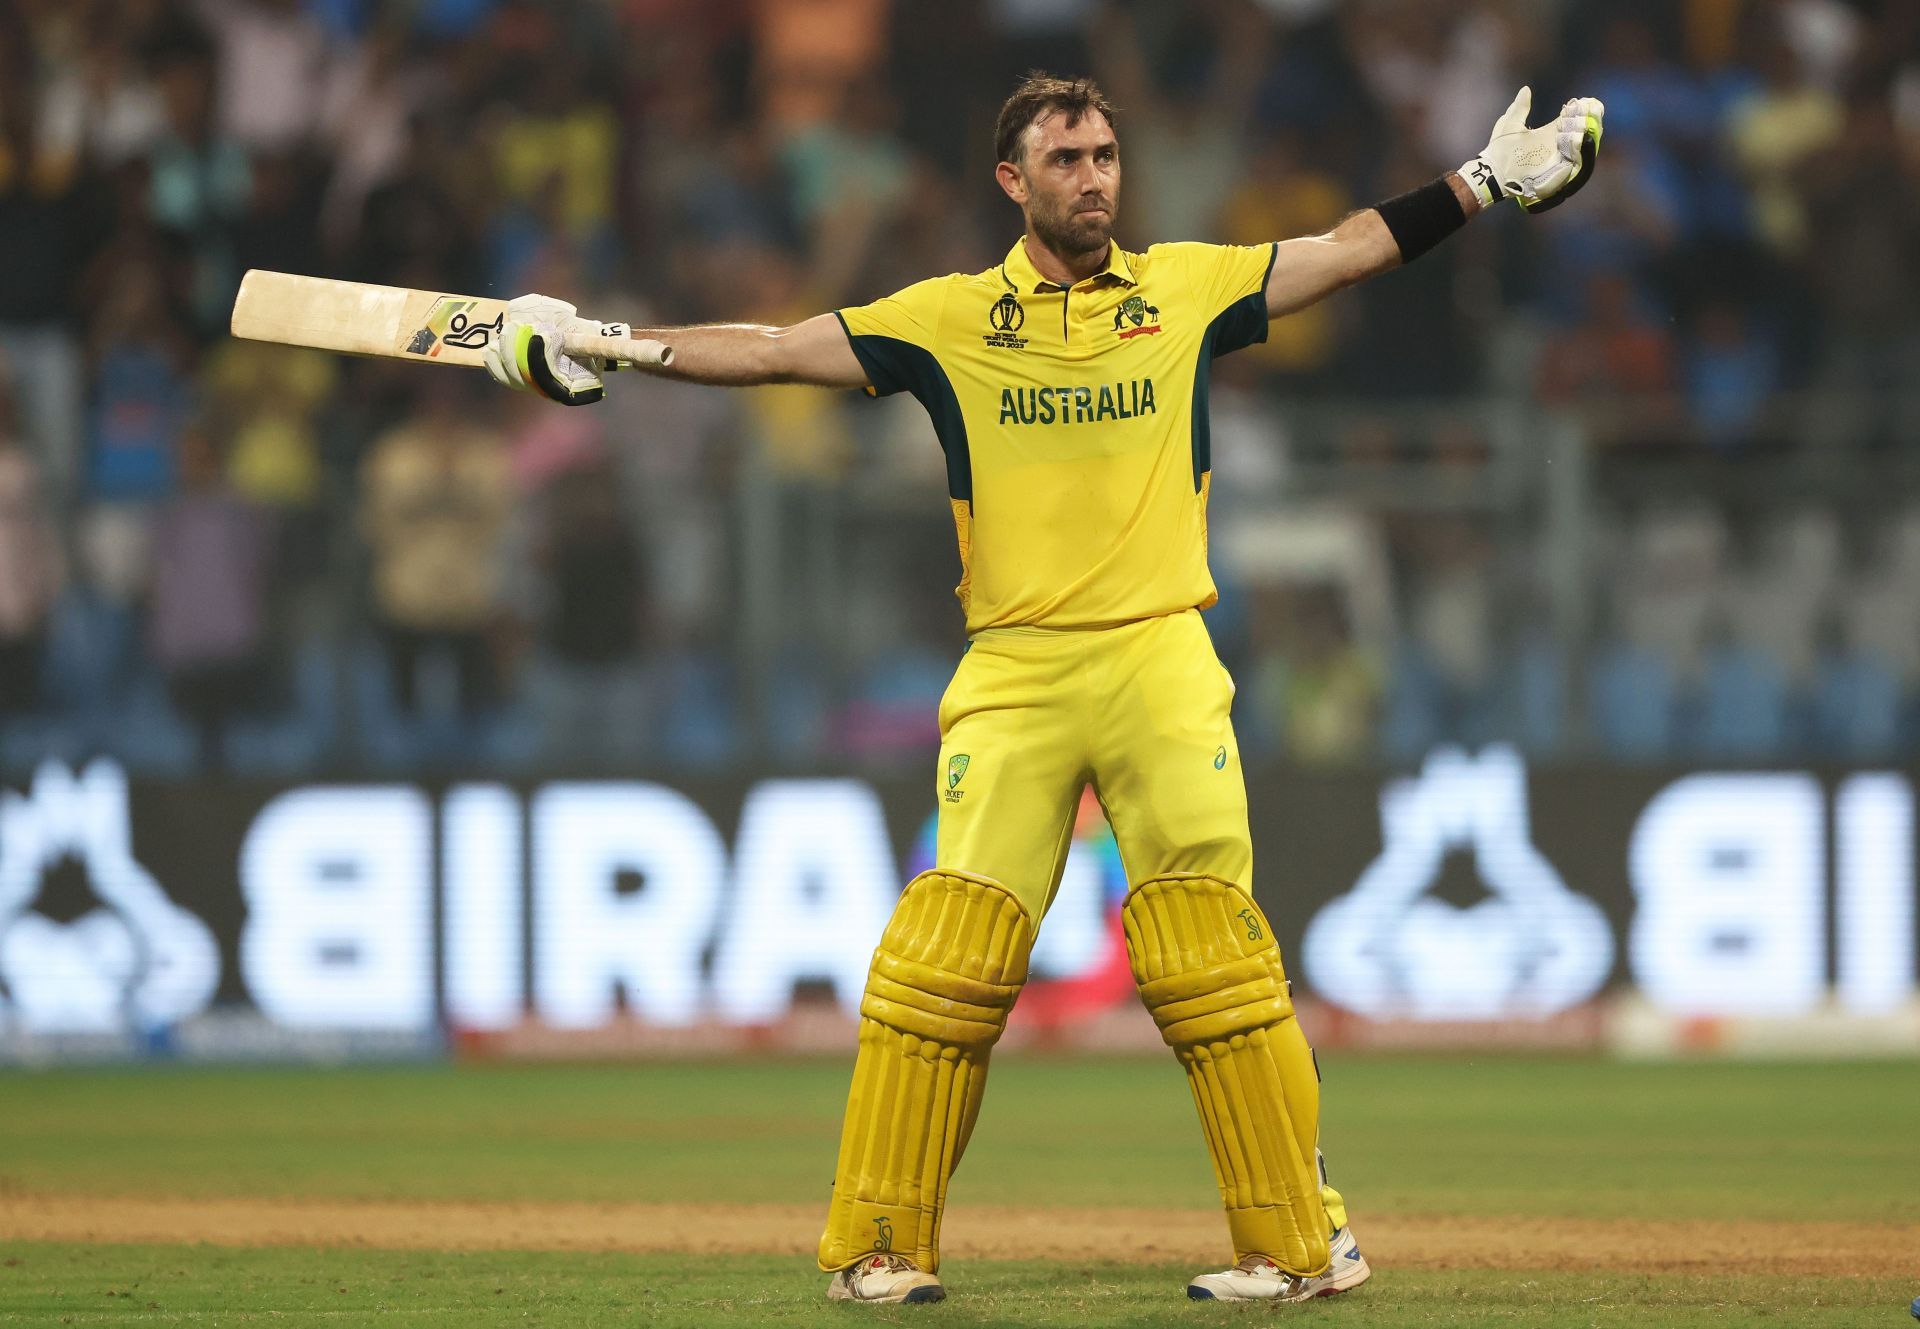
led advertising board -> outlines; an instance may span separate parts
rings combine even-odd
[[[813,777],[677,784],[645,780],[271,786],[130,781],[110,762],[50,764],[0,795],[0,1046],[16,1057],[78,1038],[164,1051],[169,1032],[238,1011],[275,1030],[426,1038],[515,1030],[774,1028],[802,1007],[855,1011],[869,956],[904,880],[931,863],[932,803],[922,782]],[[1275,925],[1300,995],[1376,1021],[1544,1020],[1626,988],[1673,1017],[1792,1017],[1827,1008],[1872,1017],[1916,1002],[1913,780],[1903,772],[1528,770],[1511,750],[1438,750],[1411,774],[1281,772],[1252,779],[1257,896]],[[1127,875],[1092,797],[1088,797],[1018,1019],[1066,1031],[1134,1001],[1118,919]]]

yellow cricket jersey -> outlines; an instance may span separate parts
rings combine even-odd
[[[1129,254],[1112,245],[1106,269],[1066,289],[1041,277],[1018,241],[1001,264],[983,273],[932,278],[865,306],[837,311],[875,396],[909,390],[927,407],[944,451],[964,573],[957,589],[971,633],[1002,626],[1101,627],[1210,605],[1218,597],[1206,563],[1206,512],[1210,465],[1207,395],[1211,359],[1267,338],[1265,287],[1278,248],[1172,243]]]

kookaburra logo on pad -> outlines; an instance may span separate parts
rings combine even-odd
[[[174,903],[132,854],[126,778],[115,764],[101,759],[77,774],[52,761],[39,768],[26,795],[0,791],[0,1024],[31,1034],[125,1033],[162,1028],[205,1010],[217,987],[221,965],[214,936],[203,921]],[[48,877],[70,865],[83,874],[97,905],[63,923],[32,908]]]

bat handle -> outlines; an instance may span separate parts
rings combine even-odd
[[[608,361],[614,361],[642,368],[672,366],[674,355],[672,347],[656,340],[632,338],[619,332],[625,325],[602,325],[601,333],[569,333],[565,340],[567,352],[571,355],[592,357]]]

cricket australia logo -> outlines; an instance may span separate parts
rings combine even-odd
[[[31,1034],[125,1033],[163,1028],[205,1010],[217,987],[221,965],[214,937],[204,922],[173,902],[131,852],[126,778],[116,765],[97,760],[77,776],[55,761],[39,767],[27,796],[0,791],[0,1024]]]
[[[465,349],[483,349],[490,337],[499,333],[503,325],[504,311],[489,322],[476,320],[472,314],[479,304],[477,300],[446,296],[437,302],[423,325],[415,331],[407,346],[407,354],[436,358],[444,345]]]
[[[947,771],[947,788],[944,795],[948,802],[959,802],[964,796],[964,791],[958,788],[964,777],[970,763],[970,755],[965,753],[957,753],[950,758]]]
[[[1025,309],[1012,291],[1001,295],[988,310],[988,321],[992,331],[983,338],[987,345],[1007,349],[1023,349],[1030,340],[1017,335],[1025,320]]]
[[[1306,977],[1319,992],[1346,1008],[1375,1018],[1474,1019],[1548,1015],[1575,1006],[1596,994],[1612,969],[1615,939],[1598,905],[1569,889],[1554,867],[1531,842],[1524,765],[1515,750],[1500,746],[1486,748],[1476,758],[1454,747],[1431,752],[1418,778],[1390,782],[1379,798],[1384,847],[1348,893],[1333,900],[1310,921],[1301,946]],[[1452,851],[1469,851],[1486,897],[1459,906],[1432,894]]]
[[[1123,341],[1141,335],[1155,334],[1161,331],[1160,312],[1157,307],[1149,304],[1138,293],[1127,295],[1114,314],[1113,329]]]

